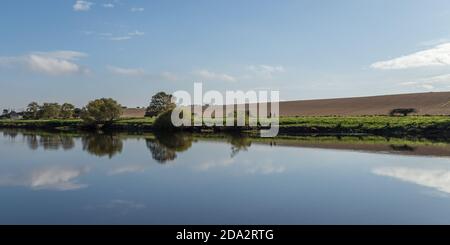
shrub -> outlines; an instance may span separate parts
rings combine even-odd
[[[155,120],[153,124],[153,127],[157,130],[162,132],[171,131],[175,131],[177,128],[173,125],[171,120],[171,116],[173,109],[171,109],[159,114],[159,115]]]
[[[400,114],[404,116],[406,116],[412,113],[417,113],[417,110],[413,108],[399,108],[391,110],[389,114],[390,116],[394,116]]]

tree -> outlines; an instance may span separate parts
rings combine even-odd
[[[28,104],[25,115],[27,119],[38,119],[38,116],[40,108],[39,104],[36,102],[32,102]]]
[[[75,108],[73,111],[73,117],[75,118],[79,118],[81,117],[82,109],[78,108]]]
[[[74,113],[75,106],[71,104],[67,103],[64,103],[61,107],[60,113],[60,117],[65,119],[72,118],[72,117]]]
[[[173,96],[164,92],[160,92],[151,97],[152,98],[149,107],[147,107],[145,116],[152,117],[157,116],[161,113],[170,109],[174,109],[175,105],[172,101]]]
[[[9,110],[7,109],[3,109],[2,115],[5,116],[8,114],[9,114]]]
[[[61,106],[57,103],[44,103],[40,108],[38,115],[38,118],[41,119],[51,119],[58,118],[60,114],[61,108]]]
[[[417,110],[413,108],[399,108],[391,110],[389,114],[391,115],[389,116],[394,116],[400,114],[404,116],[406,116],[412,113],[417,113]]]
[[[121,105],[114,100],[110,98],[103,98],[88,102],[88,104],[83,110],[81,114],[81,118],[87,123],[102,124],[110,124],[116,119],[120,118],[122,111]]]

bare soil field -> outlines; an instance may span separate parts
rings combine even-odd
[[[413,108],[417,110],[416,115],[450,115],[450,92],[431,92],[427,93],[404,94],[394,95],[390,95],[363,97],[346,98],[313,100],[295,101],[280,102],[280,116],[328,116],[332,115],[341,116],[353,116],[376,115],[388,115],[392,109],[401,108]]]
[[[280,116],[355,116],[378,115],[388,115],[392,109],[405,108],[414,108],[418,112],[411,115],[450,115],[450,92],[430,92],[428,93],[420,93],[376,96],[328,99],[290,101],[280,102]],[[126,118],[137,117],[144,117],[145,113],[145,109],[133,108],[129,108],[124,110],[122,117]]]

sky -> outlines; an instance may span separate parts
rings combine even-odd
[[[279,90],[281,100],[294,100],[437,91],[450,91],[450,0],[347,0],[337,1],[313,0],[307,1],[295,0],[160,0],[58,0],[2,0],[0,7],[0,108],[22,109],[30,102],[67,102],[82,106],[92,99],[111,96],[123,105],[131,107],[148,105],[152,95],[159,91],[173,92],[179,90],[193,91],[193,82],[202,82],[205,90]]]

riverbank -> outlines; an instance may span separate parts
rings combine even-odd
[[[386,136],[438,138],[450,138],[450,116],[411,116],[401,117],[379,116],[358,116],[352,117],[325,116],[321,117],[280,117],[280,135],[373,135]],[[72,119],[68,120],[57,119],[53,120],[0,120],[0,128],[52,129],[53,130],[76,130],[89,128],[79,119]],[[116,121],[104,129],[114,131],[146,131],[150,132],[154,131],[153,126],[154,118],[131,118],[129,119],[121,119]],[[261,128],[255,127],[241,127],[237,128],[223,127],[196,127],[194,128],[185,128],[186,131],[216,132],[231,131],[256,131]]]

